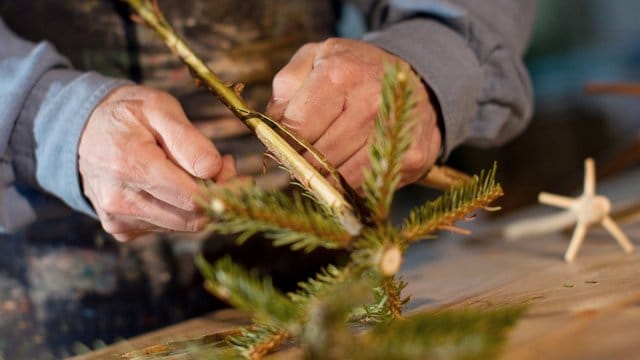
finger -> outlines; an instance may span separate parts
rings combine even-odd
[[[399,186],[404,186],[421,178],[425,173],[435,162],[440,152],[441,144],[441,136],[440,131],[436,123],[434,110],[428,102],[419,103],[416,113],[420,117],[420,121],[414,129],[414,138],[409,149],[401,160],[402,178]]]
[[[378,90],[373,87],[369,87],[362,90],[357,96],[351,97],[357,100],[351,101],[348,98],[344,111],[339,116],[326,130],[314,144],[314,145],[327,159],[335,168],[339,167],[343,164],[365,145],[373,133],[380,99]],[[305,157],[314,164],[317,164],[310,154],[305,154]],[[362,99],[369,99],[363,102]]]
[[[237,169],[235,163],[235,159],[230,155],[224,155],[222,158],[222,168],[216,179],[216,183],[224,183],[232,179],[236,178],[237,174]]]
[[[188,232],[195,232],[203,229],[209,220],[206,216],[196,212],[182,210],[155,198],[146,192],[140,191],[131,193],[128,200],[128,204],[124,205],[119,217],[120,221],[142,221],[164,230],[168,230]]]
[[[208,218],[202,214],[196,212],[182,210],[155,198],[144,191],[124,188],[111,185],[102,189],[103,193],[97,197],[98,203],[96,210],[106,231],[110,233],[122,233],[138,231],[148,232],[158,230],[169,230],[189,232],[200,231],[208,222]]]
[[[130,241],[147,234],[152,233],[157,233],[162,232],[162,229],[155,227],[151,227],[148,229],[142,229],[139,225],[131,224],[122,225],[124,229],[125,228],[124,232],[113,233],[106,231],[110,234],[119,242],[126,242]]]
[[[119,234],[111,234],[118,242],[122,242],[122,243],[131,241],[143,235],[145,233],[123,233]]]
[[[274,78],[272,86],[272,94],[271,99],[267,108],[267,114],[276,120],[281,119],[288,103],[302,85],[304,81],[312,71],[315,54],[319,45],[316,43],[308,43],[300,48],[287,64],[278,72]]]
[[[210,221],[208,217],[196,212],[186,211],[172,206],[159,200],[154,198],[148,194],[140,192],[138,194],[139,202],[135,202],[138,206],[134,208],[130,218],[139,219],[156,226],[162,229],[185,232],[196,232],[202,230]]]
[[[138,148],[137,160],[133,167],[130,180],[132,185],[147,192],[155,198],[168,204],[186,211],[194,211],[198,208],[195,199],[200,190],[196,181],[167,157],[163,150],[154,144],[143,144]]]
[[[368,147],[366,145],[362,147],[350,158],[341,166],[338,169],[345,180],[350,186],[359,192],[361,192],[364,179],[364,171],[370,167],[370,163],[369,156]]]
[[[346,95],[344,90],[333,83],[324,71],[314,71],[291,100],[288,105],[281,120],[283,124],[292,129],[299,135],[309,142],[314,143],[339,116],[344,110]]]
[[[127,241],[146,233],[153,232],[157,232],[161,230],[161,228],[138,219],[124,219],[116,215],[107,213],[100,208],[95,208],[104,231],[114,236],[119,241]]]
[[[168,97],[163,105],[153,101],[150,106],[145,106],[145,119],[153,132],[156,138],[170,159],[190,174],[198,178],[207,179],[215,178],[219,173],[222,167],[221,156],[213,143],[190,123],[178,102],[172,97]]]
[[[437,155],[431,154],[432,150],[433,139],[427,143],[415,143],[408,151],[403,158],[401,164],[401,179],[397,187],[402,187],[408,184],[415,182],[425,175],[429,169],[433,166]],[[434,138],[433,133],[430,139]]]
[[[166,230],[157,228],[156,228],[146,231],[134,231],[121,233],[111,234],[117,241],[122,242],[127,242],[132,241],[149,234],[152,233],[157,233],[166,232]]]

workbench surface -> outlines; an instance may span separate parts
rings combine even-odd
[[[500,224],[480,219],[474,225],[476,237],[466,238],[448,233],[436,241],[419,243],[412,247],[406,256],[402,271],[403,276],[410,284],[405,291],[412,299],[407,308],[407,314],[427,309],[466,306],[486,308],[502,304],[531,304],[529,310],[510,332],[503,353],[504,359],[640,359],[640,251],[627,255],[603,229],[591,228],[574,264],[568,264],[563,261],[563,255],[569,241],[570,233],[559,233],[507,242],[494,229],[500,229]],[[146,334],[76,358],[80,360],[115,358],[124,353],[167,342],[197,338],[247,324],[247,317],[232,310],[224,310]],[[633,197],[640,198],[640,176],[625,176],[625,181],[609,187],[612,199]],[[636,246],[640,246],[640,224],[636,221],[622,226]],[[524,218],[529,212],[515,215],[510,218]],[[295,357],[295,350],[290,350],[291,357]]]

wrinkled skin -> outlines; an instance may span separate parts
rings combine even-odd
[[[85,194],[94,207],[105,230],[122,242],[150,232],[165,231],[199,231],[209,222],[199,210],[195,200],[200,192],[196,179],[211,179],[220,183],[236,176],[235,164],[230,156],[221,156],[212,143],[190,124],[177,100],[166,93],[141,86],[125,86],[116,90],[101,102],[92,114],[82,135],[79,148],[79,169]],[[294,130],[318,148],[354,188],[360,191],[363,183],[363,169],[369,165],[368,150],[374,131],[374,122],[378,111],[384,63],[398,62],[409,67],[402,59],[364,42],[344,39],[329,39],[321,43],[310,43],[302,47],[276,76],[273,82],[273,94],[266,113]],[[441,144],[441,135],[437,125],[437,114],[430,102],[426,86],[413,76],[417,99],[416,115],[419,120],[414,128],[412,145],[403,159],[401,186],[416,181],[435,163]],[[309,154],[305,154],[308,160],[319,166]]]
[[[141,86],[132,86],[119,87],[105,98],[92,113],[82,134],[79,146],[79,170],[85,195],[93,205],[104,229],[120,241],[127,241],[149,232],[168,231],[179,231],[194,232],[202,229],[208,222],[199,209],[196,202],[200,189],[196,179],[211,179],[221,183],[237,174],[232,157],[221,156],[213,144],[188,121],[178,101],[169,94]]]
[[[384,63],[398,63],[408,66],[403,60],[372,45],[359,41],[335,38],[319,43],[310,43],[302,47],[276,76],[273,82],[273,93],[267,112],[271,116],[294,130],[317,147],[338,170],[352,187],[361,190],[363,182],[363,169],[369,165],[368,149],[374,133],[374,124],[381,100],[380,94]],[[426,86],[415,77],[415,84],[417,100],[416,115],[419,119],[413,133],[415,137],[410,148],[402,161],[402,185],[416,181],[430,168],[437,158],[441,144],[441,135],[437,123],[437,114],[430,102]],[[306,154],[307,158],[313,162],[312,157]]]

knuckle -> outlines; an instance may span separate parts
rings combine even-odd
[[[138,121],[142,115],[142,103],[138,100],[119,100],[111,105],[108,110],[108,115],[111,120],[116,124],[122,123],[127,124]]]
[[[115,216],[119,214],[121,205],[121,201],[120,197],[115,193],[109,193],[102,196],[99,201],[101,207],[104,212],[107,216],[111,217]]]
[[[273,92],[280,98],[290,97],[293,94],[289,94],[298,81],[296,75],[292,71],[285,67],[276,74],[272,82]]]
[[[291,130],[295,131],[299,136],[305,137],[306,133],[305,133],[303,125],[304,119],[302,114],[304,114],[302,110],[295,107],[289,106],[286,110],[282,119],[281,118],[281,123],[285,126]]]
[[[126,225],[118,221],[112,220],[103,220],[102,223],[103,230],[110,234],[116,234],[123,233],[127,231]]]
[[[344,46],[344,40],[340,38],[334,37],[329,37],[320,43],[320,52],[325,53],[330,52],[334,52],[338,50]]]
[[[403,162],[403,167],[405,172],[412,176],[416,174],[420,174],[424,170],[427,165],[427,156],[425,152],[420,147],[414,146],[407,151],[404,157]]]
[[[147,102],[153,105],[160,104],[173,104],[178,102],[176,98],[169,93],[151,88],[145,87],[144,90],[144,97]]]
[[[325,72],[329,80],[333,83],[339,85],[353,84],[356,79],[362,79],[362,73],[370,66],[362,62],[353,54],[348,42],[344,39],[336,38],[330,38],[321,43],[319,51],[322,55],[317,58],[313,67]]]
[[[103,212],[109,217],[114,218],[120,216],[130,216],[135,215],[134,207],[133,202],[129,197],[123,195],[119,192],[110,192],[102,197],[100,200],[100,204]]]
[[[340,55],[337,55],[330,58],[322,60],[318,63],[317,68],[323,72],[329,83],[338,88],[353,88],[356,84],[363,85],[362,80],[366,80],[362,73],[363,71],[363,67],[352,59],[348,57]]]
[[[319,42],[309,42],[300,47],[301,48],[297,51],[300,53],[304,52],[306,53],[315,51],[321,43]]]
[[[122,159],[121,166],[121,174],[122,180],[130,179],[136,182],[143,183],[149,182],[144,180],[149,179],[150,168],[150,164],[144,162],[135,160],[130,158]]]
[[[198,208],[198,203],[196,200],[195,196],[194,196],[190,194],[183,194],[179,196],[179,200],[181,205],[181,208],[186,211],[190,211],[192,212],[197,210]]]
[[[119,233],[117,234],[112,234],[112,235],[117,241],[122,242],[127,242],[133,240],[140,235],[136,234],[124,233]]]

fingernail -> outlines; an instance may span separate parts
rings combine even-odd
[[[221,164],[221,160],[219,155],[210,153],[202,153],[195,161],[193,166],[194,172],[199,178],[206,179],[212,178],[216,176],[220,170]]]

